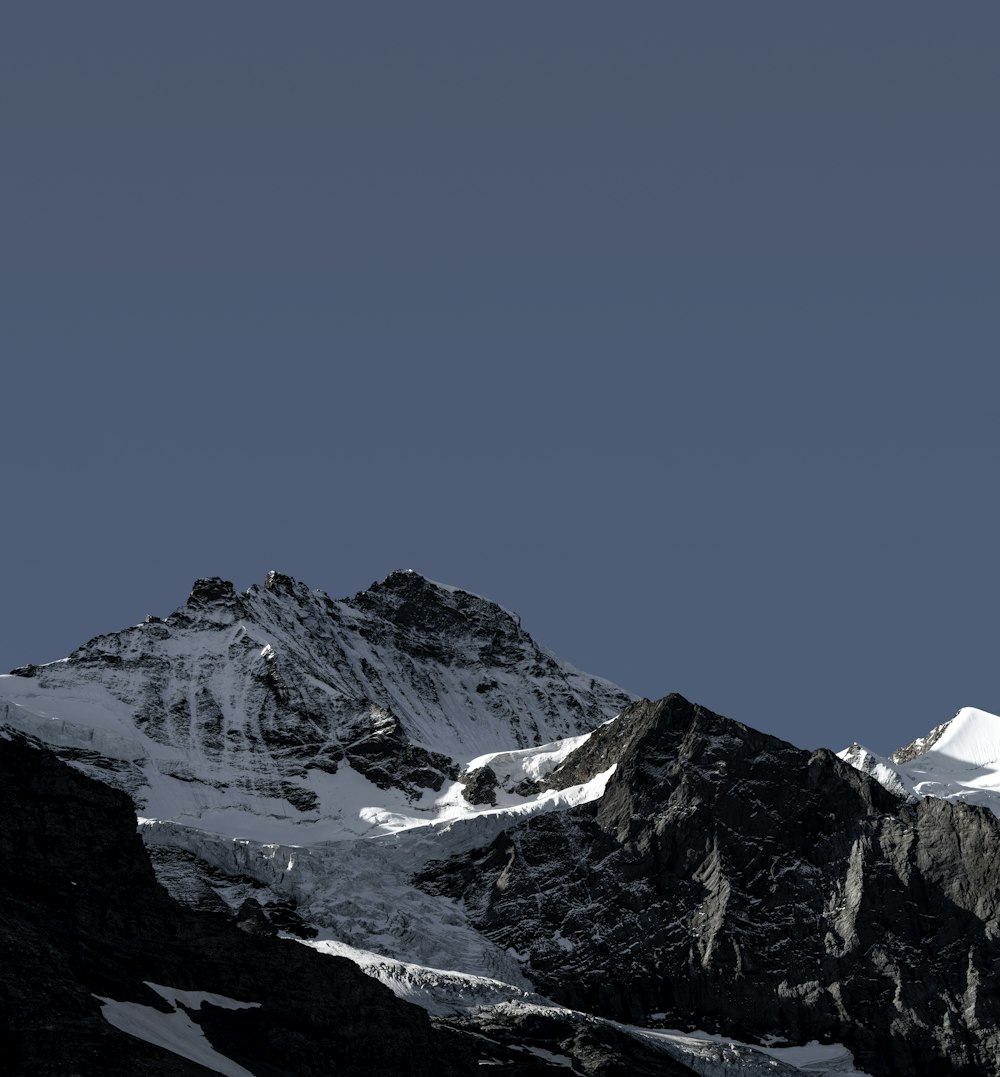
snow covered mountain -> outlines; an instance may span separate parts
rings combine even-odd
[[[186,604],[169,616],[93,639],[61,662],[25,667],[0,680],[0,745],[30,743],[133,798],[144,844],[160,882],[179,904],[328,957],[347,958],[403,1001],[417,1002],[437,1029],[462,1037],[455,1066],[493,1064],[496,1073],[852,1074],[851,1052],[867,1074],[999,1073],[1000,820],[976,807],[915,799],[929,792],[964,801],[952,787],[995,765],[990,716],[967,712],[897,761],[875,760],[855,746],[844,763],[828,752],[807,753],[673,696],[652,704],[567,665],[535,643],[512,614],[487,600],[406,571],[339,602],[275,572],[241,595],[222,579],[198,580]],[[239,1000],[235,989],[178,979],[175,961],[144,976],[175,1010],[192,991]],[[102,1004],[131,1005],[144,990],[130,981]]]
[[[123,631],[96,637],[60,662],[22,668],[0,679],[0,702],[7,724],[55,748],[80,768],[132,794],[142,815],[258,839],[294,841],[301,830],[313,841],[372,828],[351,810],[357,797],[378,804],[378,789],[390,791],[390,803],[421,808],[472,759],[488,753],[536,746],[588,731],[622,709],[631,697],[606,681],[584,675],[534,643],[513,615],[491,602],[402,571],[340,602],[276,572],[241,595],[222,579],[199,579],[185,605],[164,619],[154,617]]]
[[[960,710],[953,719],[936,727],[927,734],[884,759],[856,743],[838,754],[841,758],[874,777],[889,790],[899,795],[914,798],[933,796],[953,802],[981,805],[1000,815],[1000,717],[975,708],[967,707]]]

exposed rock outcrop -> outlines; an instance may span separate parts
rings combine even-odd
[[[860,1066],[872,1073],[922,1077],[1000,1073],[1000,820],[984,809],[931,800],[909,805],[826,750],[809,753],[673,696],[655,703],[642,701],[599,730],[545,781],[551,786],[571,786],[617,764],[602,799],[569,811],[541,816],[511,828],[486,849],[427,867],[416,881],[428,890],[461,898],[475,925],[492,940],[523,955],[525,972],[540,990],[570,1006],[627,1021],[646,1022],[656,1012],[668,1026],[695,1024],[730,1035],[784,1036],[794,1043],[814,1038],[849,1044]]]
[[[481,766],[464,777],[465,785],[463,791],[463,796],[471,805],[494,805],[496,801],[496,791],[499,783],[497,775],[490,766]]]

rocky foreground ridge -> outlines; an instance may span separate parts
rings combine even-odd
[[[479,596],[396,572],[353,598],[337,601],[277,573],[240,595],[224,580],[198,580],[186,605],[164,618],[96,638],[64,660],[0,677],[0,755],[27,772],[26,743],[43,761],[44,781],[10,783],[4,804],[13,832],[38,815],[42,832],[19,841],[32,849],[50,891],[37,916],[5,849],[10,936],[24,935],[24,962],[9,967],[60,969],[57,1011],[85,1028],[96,1059],[107,1037],[123,1039],[93,996],[165,1009],[178,1006],[146,983],[280,1008],[285,975],[237,971],[246,963],[304,961],[302,976],[314,991],[350,1009],[358,967],[431,1015],[377,991],[363,1004],[381,1022],[398,1023],[407,1055],[419,1067],[448,1038],[453,1071],[754,1074],[1000,1075],[1000,819],[985,806],[919,795],[917,781],[962,763],[962,751],[986,767],[992,748],[992,716],[966,711],[892,769],[805,751],[674,696],[644,701],[566,665],[521,629],[518,618]],[[84,781],[44,751],[132,796],[160,880],[187,908],[180,908],[152,880],[148,860],[118,868],[141,905],[97,921],[57,916],[65,876],[112,893],[102,866],[138,856],[133,817],[121,796]],[[219,1052],[244,1074],[355,1072],[336,1038],[278,1062],[253,1046]],[[117,796],[110,843],[85,870],[67,813],[45,804]],[[26,992],[7,1020],[20,1050],[36,1050],[43,993]],[[205,1005],[189,1016],[226,1047],[224,1027],[249,1026],[260,1011]],[[105,980],[94,979],[94,953],[116,953]],[[296,992],[283,1013],[295,1025],[309,1010]],[[191,935],[206,956],[205,973],[179,939]],[[227,953],[229,980],[213,965],[213,954]],[[100,810],[74,812],[100,830]]]
[[[655,1011],[669,1028],[690,1022],[740,1038],[779,1036],[796,1043],[815,1038],[847,1043],[861,1066],[873,1072],[920,1075],[1000,1072],[1000,819],[985,809],[928,798],[911,805],[827,751],[806,752],[672,695],[655,703],[642,700],[597,732],[546,780],[551,784],[570,783],[617,764],[600,800],[512,826],[485,849],[426,866],[418,885],[460,899],[474,924],[496,943],[524,954],[526,973],[540,991],[575,1008],[641,1024]]]

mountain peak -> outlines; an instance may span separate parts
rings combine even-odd
[[[961,763],[974,769],[1000,760],[1000,717],[977,708],[964,707],[948,722],[936,727],[926,735],[894,753],[891,759],[898,764],[908,763],[925,756]]]
[[[954,717],[884,759],[858,745],[853,745],[839,754],[844,761],[870,774],[885,787],[898,795],[914,798],[929,796],[985,806],[1000,816],[1000,790],[996,776],[1000,768],[1000,716],[972,707],[964,707]]]
[[[442,634],[448,637],[475,635],[490,638],[499,636],[511,640],[521,637],[520,618],[491,600],[460,588],[434,581],[412,570],[394,570],[382,582],[373,582],[367,590],[359,592],[347,601],[354,606],[383,617],[405,630]]]
[[[227,604],[236,600],[237,596],[233,583],[218,577],[208,577],[195,580],[191,592],[187,601],[186,605]]]
[[[305,585],[286,574],[272,570],[267,573],[264,582],[264,590],[277,593],[292,595],[295,591],[302,589]]]
[[[450,592],[456,589],[437,584],[413,569],[394,569],[381,581],[374,581],[367,590],[378,593],[398,594],[407,596],[417,594],[424,594],[433,595]]]
[[[205,577],[196,580],[182,610],[177,610],[174,616],[180,615],[193,622],[205,622],[218,625],[234,624],[243,614],[243,604],[232,583],[219,577]]]
[[[139,799],[148,815],[183,819],[210,830],[232,806],[219,788],[219,774],[233,774],[233,784],[267,820],[321,816],[338,796],[328,780],[345,767],[378,788],[396,787],[413,798],[454,778],[460,765],[485,753],[532,747],[588,732],[627,706],[630,696],[612,684],[584,674],[539,646],[507,611],[479,596],[427,580],[419,573],[398,571],[351,598],[338,600],[274,570],[240,595],[229,581],[212,576],[196,580],[186,603],[170,615],[95,638],[72,653],[69,660],[27,670],[4,686],[0,699],[28,705],[32,735],[44,734],[62,747],[106,753],[122,787]],[[99,736],[79,731],[87,721],[99,727]]]
[[[374,581],[367,590],[371,592],[409,596],[420,594],[441,600],[451,596],[464,596],[468,599],[474,599],[489,605],[498,605],[490,600],[455,586],[435,581],[412,569],[394,569],[381,581]]]

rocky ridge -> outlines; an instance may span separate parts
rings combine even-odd
[[[690,1020],[727,1035],[844,1042],[869,1072],[927,1076],[1000,1072],[1000,819],[984,809],[927,799],[911,805],[826,751],[804,752],[675,696],[657,702],[639,701],[594,734],[545,781],[549,786],[576,782],[617,762],[600,800],[514,825],[486,848],[424,868],[418,885],[460,900],[475,925],[492,940],[521,954],[525,973],[538,990],[567,1005],[644,1026],[656,1018],[675,1028]]]

